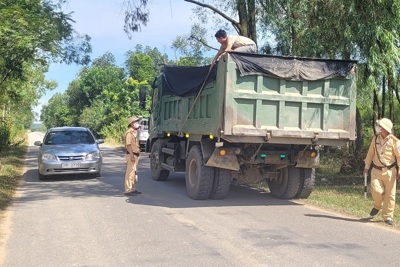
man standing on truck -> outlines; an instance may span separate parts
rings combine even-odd
[[[127,167],[125,177],[125,190],[124,194],[129,195],[142,194],[136,188],[135,184],[137,175],[137,168],[139,159],[140,151],[140,147],[138,138],[138,134],[137,130],[138,130],[140,126],[139,121],[142,119],[139,117],[133,116],[128,119],[128,129],[125,134],[125,138],[126,157]]]
[[[211,66],[215,65],[219,58],[227,52],[231,51],[240,52],[253,53],[257,53],[257,47],[255,42],[249,38],[242,36],[235,36],[231,35],[227,36],[227,33],[223,30],[221,29],[216,32],[215,36],[217,40],[221,45],[219,50],[213,60]]]
[[[384,222],[389,225],[393,225],[393,216],[395,205],[396,183],[396,177],[399,181],[400,175],[396,167],[396,162],[399,167],[400,165],[400,141],[398,138],[391,134],[393,126],[392,122],[388,118],[383,118],[379,120],[378,119],[375,128],[376,136],[374,136],[371,142],[365,161],[364,175],[368,174],[369,169],[372,165],[371,176],[371,192],[374,203],[374,206],[369,214],[374,217],[382,208],[382,215]]]

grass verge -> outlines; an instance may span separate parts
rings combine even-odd
[[[373,206],[372,198],[370,192],[367,193],[367,200],[364,199],[364,191],[363,186],[336,185],[338,186],[316,186],[309,198],[300,200],[302,203],[341,213],[362,219],[366,219],[370,217],[369,214]],[[398,197],[396,200],[396,206],[394,214],[394,218],[395,224],[392,226],[400,230],[400,214],[399,207],[400,203]],[[372,221],[383,222],[380,212]]]
[[[4,212],[7,207],[11,201],[14,193],[18,184],[18,180],[21,176],[23,171],[23,159],[25,154],[27,150],[27,146],[25,143],[24,145],[16,146],[11,148],[6,151],[0,151],[0,159],[1,163],[0,172],[0,212]]]

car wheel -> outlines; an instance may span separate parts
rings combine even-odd
[[[98,173],[94,173],[90,174],[91,179],[92,178],[96,178],[101,176],[101,174],[99,171]]]
[[[38,171],[38,179],[42,181],[47,179],[47,176],[43,175]]]

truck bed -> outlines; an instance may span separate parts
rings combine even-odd
[[[176,134],[181,133],[200,138],[205,135],[213,135],[229,142],[288,144],[313,144],[339,146],[355,139],[356,93],[356,61],[346,61],[280,57],[261,55],[237,53],[228,53],[218,63],[215,79],[211,79],[204,87],[199,95],[195,94],[184,96],[173,94],[166,95],[162,98],[159,131],[166,133]],[[310,66],[317,70],[311,70]]]

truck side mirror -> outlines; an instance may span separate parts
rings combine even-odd
[[[146,108],[146,87],[144,86],[142,86],[139,91],[139,108],[142,109],[142,110]]]
[[[157,76],[153,81],[152,85],[150,86],[154,89],[157,88]]]

